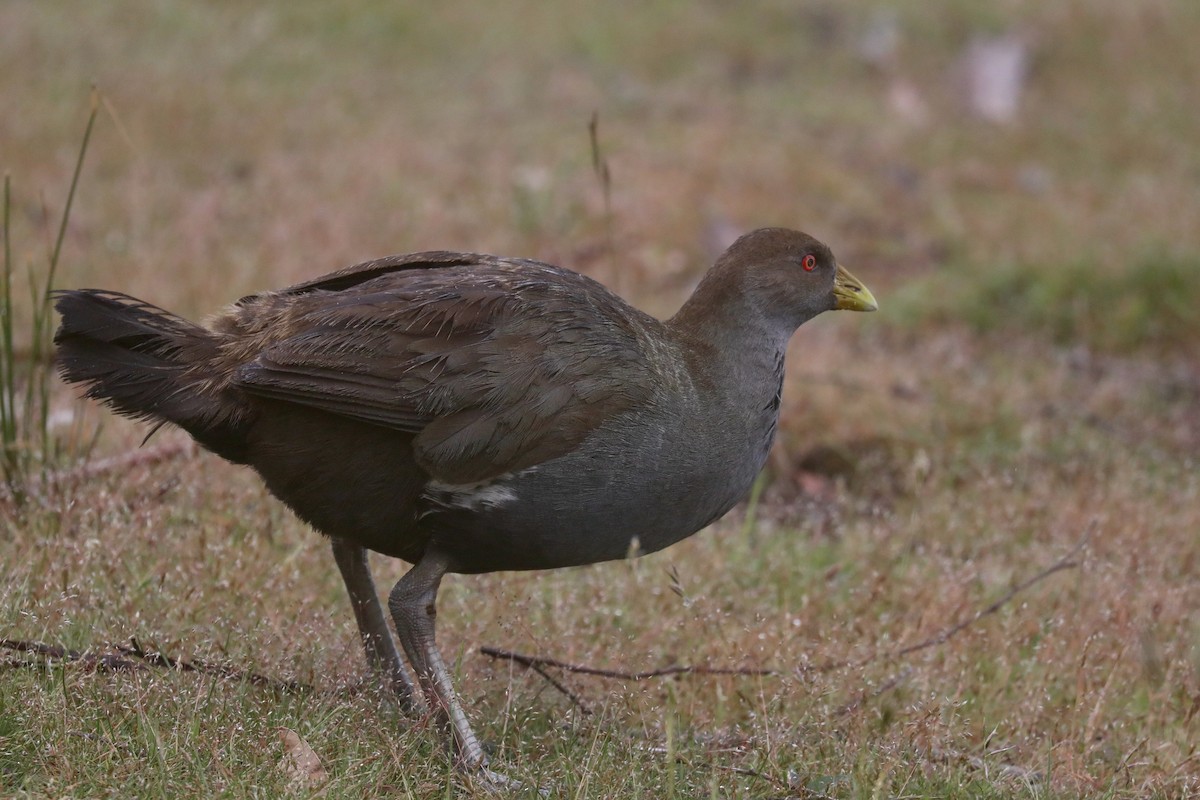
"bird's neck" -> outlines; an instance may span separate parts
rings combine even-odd
[[[682,345],[693,373],[703,380],[707,378],[724,388],[726,392],[743,397],[745,403],[753,403],[763,396],[774,398],[778,390],[784,355],[795,327],[764,314],[762,309],[737,282],[737,277],[710,273],[675,315],[664,324]]]
[[[697,390],[717,401],[715,406],[742,419],[754,429],[773,432],[779,408],[786,350],[791,331],[784,332],[755,316],[746,314],[708,313],[694,325],[687,315],[673,317],[667,324],[678,342]]]

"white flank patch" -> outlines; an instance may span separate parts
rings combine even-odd
[[[449,484],[432,481],[426,485],[424,494],[432,503],[446,508],[461,509],[475,512],[487,509],[496,509],[513,502],[517,499],[514,491],[507,486],[494,482],[483,484]]]

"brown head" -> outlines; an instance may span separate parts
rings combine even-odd
[[[672,322],[686,327],[705,319],[712,320],[732,314],[744,324],[760,323],[787,338],[802,324],[826,310],[875,311],[878,306],[871,292],[838,263],[828,246],[805,233],[783,228],[762,228],[743,235],[721,255]]]

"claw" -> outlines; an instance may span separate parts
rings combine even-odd
[[[515,779],[489,769],[486,765],[478,765],[466,773],[473,784],[492,794],[499,794],[520,791],[531,787]],[[549,798],[552,794],[550,789],[545,787],[536,787],[537,796]]]

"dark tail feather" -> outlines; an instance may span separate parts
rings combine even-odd
[[[216,386],[214,370],[204,368],[207,363],[215,366],[219,354],[217,337],[212,332],[163,310],[123,294],[100,290],[56,291],[55,307],[63,319],[55,337],[59,372],[66,382],[86,385],[88,396],[102,401],[121,414],[139,419],[176,424],[188,432],[202,445],[228,459],[240,462],[244,443],[239,424],[242,409]]]

